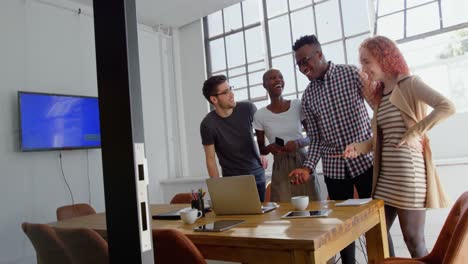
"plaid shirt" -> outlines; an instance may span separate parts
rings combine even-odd
[[[313,171],[321,157],[322,159],[324,176],[334,179],[345,179],[346,168],[348,168],[352,179],[366,171],[372,164],[372,154],[361,155],[355,159],[349,159],[330,157],[332,155],[341,154],[348,144],[368,140],[372,135],[369,116],[361,93],[362,89],[362,84],[360,80],[357,67],[350,65],[335,65],[329,61],[329,68],[326,73],[323,80],[312,80],[302,96],[302,107],[305,117],[307,133],[311,141],[307,158],[303,165]]]

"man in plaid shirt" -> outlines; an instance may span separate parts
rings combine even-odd
[[[321,157],[325,181],[330,199],[337,200],[344,200],[352,197],[355,185],[360,198],[370,197],[372,188],[372,154],[361,155],[355,159],[344,159],[342,154],[347,144],[368,140],[372,135],[369,116],[366,110],[362,94],[362,85],[357,67],[350,65],[336,65],[331,62],[327,62],[322,52],[320,44],[315,35],[301,37],[296,41],[293,47],[298,68],[310,81],[302,97],[302,109],[304,113],[307,133],[311,141],[307,158],[302,167],[294,170],[289,175],[293,184],[302,184],[309,179]],[[341,251],[342,264],[355,263],[355,247],[353,243]]]

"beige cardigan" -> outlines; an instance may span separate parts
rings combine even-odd
[[[448,206],[448,199],[446,194],[443,190],[434,165],[428,137],[426,133],[435,125],[446,118],[455,113],[455,107],[449,100],[423,82],[418,76],[405,76],[399,78],[397,87],[395,87],[389,100],[394,105],[401,111],[402,117],[407,129],[404,137],[412,134],[419,136],[423,139],[423,154],[426,166],[427,187],[426,204],[426,208],[443,208]],[[376,184],[380,169],[380,165],[381,147],[380,143],[381,139],[381,132],[377,126],[377,121],[378,107],[375,107],[372,123],[373,137],[367,141],[353,144],[359,153],[363,153],[374,152],[374,166],[372,196],[374,195]],[[426,111],[427,105],[432,106],[433,110],[428,116]]]

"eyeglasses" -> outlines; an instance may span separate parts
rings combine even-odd
[[[234,88],[234,86],[229,86],[229,88],[219,93],[211,95],[214,96],[225,95],[231,93],[232,93],[232,91]]]
[[[299,67],[303,66],[307,65],[310,60],[311,59],[313,55],[306,57],[300,60],[296,63],[296,67],[301,68]]]

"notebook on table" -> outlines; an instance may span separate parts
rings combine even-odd
[[[257,190],[255,178],[253,175],[244,175],[240,176],[234,176],[218,178],[211,178],[206,180],[207,185],[211,200],[211,206],[213,211],[218,215],[231,215],[254,214],[262,214],[273,210],[278,207],[274,205],[262,206]]]

